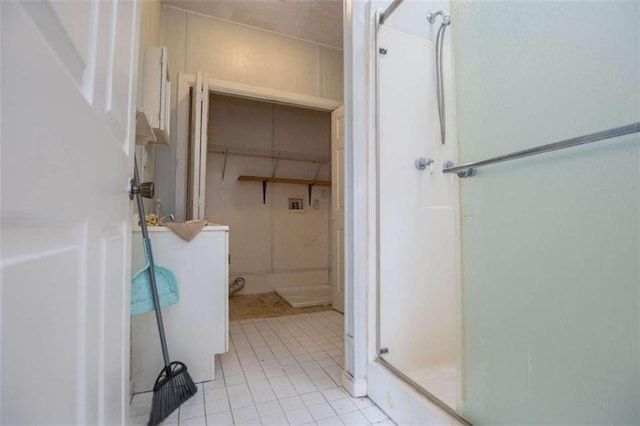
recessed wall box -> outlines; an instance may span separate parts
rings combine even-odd
[[[143,68],[143,78],[142,109],[154,133],[155,137],[157,143],[169,144],[170,127],[171,85],[168,63],[168,55],[166,47],[146,47]]]

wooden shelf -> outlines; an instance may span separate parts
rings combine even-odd
[[[267,183],[301,184],[308,186],[309,198],[309,205],[311,205],[313,186],[326,186],[331,187],[331,181],[309,180],[304,179],[282,178],[272,177],[256,176],[252,176],[242,175],[238,177],[238,181],[245,181],[262,182],[263,186],[263,204],[266,204],[266,191]]]

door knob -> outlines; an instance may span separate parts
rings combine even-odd
[[[144,182],[137,185],[135,184],[133,179],[129,179],[129,198],[133,201],[134,196],[139,193],[142,197],[150,199],[154,197],[155,192],[154,183],[152,182]]]

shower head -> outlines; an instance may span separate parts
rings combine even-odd
[[[442,24],[445,25],[449,25],[450,23],[450,16],[449,14],[445,14],[442,10],[437,10],[439,11],[428,13],[427,16],[427,21],[432,24],[434,24],[436,19],[438,15],[442,16]]]

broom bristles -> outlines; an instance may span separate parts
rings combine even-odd
[[[190,376],[185,365],[179,362],[172,362],[169,368],[162,371],[156,381],[154,388],[152,407],[148,424],[150,426],[156,426],[170,415],[182,404],[197,393],[197,388]]]

